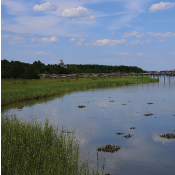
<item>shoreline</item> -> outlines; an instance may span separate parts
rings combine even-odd
[[[68,78],[61,78],[57,79],[51,78],[42,78],[38,80],[32,79],[33,80],[23,79],[2,79],[1,82],[1,105],[2,107],[7,105],[11,103],[15,103],[28,100],[36,100],[40,98],[52,96],[67,93],[65,92],[70,92],[82,90],[87,90],[93,88],[123,86],[133,84],[141,84],[146,83],[157,82],[160,80],[158,79],[152,78],[144,76],[123,76],[121,77],[103,77],[81,78],[72,79]]]

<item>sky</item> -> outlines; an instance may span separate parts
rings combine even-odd
[[[158,0],[45,0],[1,0],[1,60],[18,61],[28,63],[32,63],[39,60],[45,64],[58,64],[62,58],[64,64],[88,64],[136,66],[148,71],[158,71],[175,69],[175,0],[164,1]]]

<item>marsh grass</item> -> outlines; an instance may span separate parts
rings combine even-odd
[[[159,81],[157,80],[159,79],[154,79],[149,77],[143,76],[131,76],[126,76],[122,77],[109,77],[77,78],[73,79],[67,78],[57,78],[59,79],[51,78],[42,78],[38,80],[10,79],[2,79],[1,82],[1,104],[2,106],[6,105],[10,103],[19,102],[25,100],[37,99],[43,97],[51,96],[79,90],[86,90],[92,88],[106,87],[113,86],[120,86],[132,84],[146,83]]]
[[[58,128],[52,125],[50,125],[48,120],[45,120],[44,126],[40,123],[34,120],[27,122],[21,122],[17,117],[13,116],[12,117],[2,116],[1,121],[1,172],[3,175],[7,174],[12,175],[23,174],[28,175],[43,175],[47,174],[52,175],[84,175],[95,174],[95,170],[90,168],[90,162],[89,158],[80,161],[80,150],[78,142],[75,138],[73,133],[64,132],[63,128],[58,135]]]

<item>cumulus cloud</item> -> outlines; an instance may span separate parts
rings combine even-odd
[[[136,37],[143,37],[145,35],[142,33],[138,34],[137,33]]]
[[[3,39],[7,39],[8,40],[8,44],[18,44],[26,41],[26,40],[23,36],[17,35],[5,34],[7,35],[1,35],[2,40]]]
[[[147,32],[147,34],[155,37],[158,37],[159,41],[162,42],[166,39],[168,38],[175,37],[175,33],[169,32],[165,33],[151,32]]]
[[[95,42],[86,44],[85,46],[106,46],[104,45],[114,46],[119,44],[123,44],[127,42],[127,41],[123,39],[119,40],[114,40],[104,39],[102,40],[98,40]]]
[[[143,41],[137,40],[135,41],[131,41],[130,44],[133,45],[140,45],[147,44],[153,42],[151,40]]]
[[[175,37],[175,33],[170,32],[164,33],[152,32],[148,32],[147,31],[148,35],[161,37],[166,38],[171,37]]]
[[[37,3],[33,8],[33,11],[56,11],[58,7],[56,5],[52,5],[48,2],[38,5]]]
[[[73,42],[74,42],[78,39],[72,38],[68,41]]]
[[[73,42],[77,41],[76,45],[79,46],[83,45],[81,44],[87,39],[79,38],[78,40],[74,38],[72,38],[68,41]]]
[[[85,7],[80,6],[76,8],[74,8],[68,9],[68,8],[64,10],[62,14],[61,15],[61,16],[69,18],[80,18],[85,20],[86,19],[94,19],[94,16],[92,15],[91,14]]]
[[[166,10],[174,7],[175,6],[175,2],[172,3],[168,2],[159,2],[161,3],[154,4],[150,7],[149,11],[152,12],[154,12],[160,10]]]
[[[77,43],[77,46],[81,46],[82,44],[86,39],[80,38]]]
[[[49,38],[44,37],[46,38],[32,38],[31,41],[34,42],[36,41],[46,43],[58,42],[58,39],[54,36]]]
[[[121,36],[126,37],[130,37],[132,36],[141,37],[145,35],[142,33],[140,34],[136,31],[132,31],[134,32],[126,32]]]

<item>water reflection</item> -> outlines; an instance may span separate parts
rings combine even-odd
[[[75,134],[80,143],[82,156],[89,152],[93,163],[96,164],[96,148],[108,144],[115,144],[121,146],[121,149],[117,152],[112,154],[108,153],[99,152],[99,158],[102,165],[105,156],[106,171],[110,172],[113,174],[137,175],[144,174],[174,174],[175,168],[175,139],[168,139],[159,137],[160,134],[171,133],[175,131],[175,112],[175,77],[165,77],[160,77],[160,82],[112,88],[98,89],[94,89],[83,92],[74,92],[70,94],[66,94],[58,98],[48,99],[39,102],[35,101],[28,105],[24,103],[21,108],[14,106],[10,109],[6,108],[2,108],[2,113],[10,115],[15,114],[21,118],[28,120],[32,116],[37,117],[39,121],[43,121],[46,117],[50,118],[50,122],[57,125],[61,128],[63,126],[69,130],[75,130]],[[127,139],[122,136],[124,135],[117,135],[118,132],[134,135],[132,137]],[[143,116],[149,113],[155,114],[151,116]],[[79,105],[87,106],[84,108],[78,108]],[[135,129],[130,129],[130,127],[135,127]],[[154,103],[149,105],[148,103]]]

